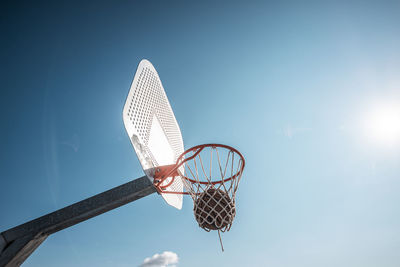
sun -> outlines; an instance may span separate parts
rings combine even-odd
[[[400,104],[390,103],[386,103],[372,107],[367,114],[364,123],[366,135],[370,141],[381,145],[390,146],[394,146],[400,144]]]

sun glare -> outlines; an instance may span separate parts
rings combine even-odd
[[[371,109],[366,118],[365,123],[365,128],[367,136],[370,140],[376,143],[387,146],[392,146],[396,145],[400,143],[400,106],[392,104],[384,104]]]

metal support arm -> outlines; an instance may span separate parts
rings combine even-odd
[[[145,176],[137,179],[94,196],[33,220],[5,231],[0,234],[0,267],[6,266],[8,267],[21,265],[26,259],[49,235],[106,212],[151,194],[157,191],[156,189],[147,177]]]

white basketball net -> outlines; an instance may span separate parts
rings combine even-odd
[[[230,147],[216,144],[214,145],[205,145],[196,147],[184,155],[187,160],[184,165],[185,173],[183,181],[186,190],[192,197],[194,204],[194,215],[200,227],[206,231],[217,230],[224,232],[230,230],[234,218],[236,214],[235,201],[236,192],[241,178],[244,166],[244,160],[241,154],[236,150]],[[185,159],[178,159],[177,165]]]

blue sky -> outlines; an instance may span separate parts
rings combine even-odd
[[[87,3],[59,2],[22,2],[2,5],[0,55],[0,118],[1,122],[0,141],[0,232],[7,229],[144,175],[123,126],[122,108],[137,65],[143,57],[150,60],[158,71],[182,131],[185,147],[212,142],[228,144],[240,150],[246,158],[246,169],[237,194],[237,216],[231,231],[223,235],[225,252],[221,254],[217,233],[207,233],[198,227],[193,216],[191,199],[186,197],[182,211],[169,207],[155,194],[50,236],[26,262],[23,266],[138,266],[148,257],[168,250],[179,256],[178,266],[398,266],[400,243],[400,149],[396,130],[393,137],[380,133],[380,109],[396,110],[400,105],[400,31],[399,2],[369,1],[243,2],[133,1]],[[394,115],[391,125],[398,123],[398,116]]]

